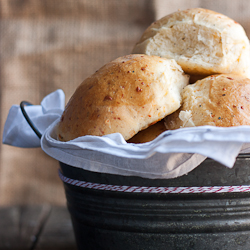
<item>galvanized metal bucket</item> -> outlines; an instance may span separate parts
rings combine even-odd
[[[173,179],[149,179],[132,176],[125,176],[91,172],[65,164],[60,162],[60,176],[64,183],[68,209],[71,215],[76,241],[79,249],[94,250],[184,250],[250,250],[250,155],[238,155],[234,167],[230,169],[210,159],[206,159],[202,164],[186,175]],[[27,102],[22,102],[20,106],[26,119],[37,135],[42,136],[29,119],[24,109],[24,105],[31,105]]]
[[[250,250],[250,195],[249,191],[250,179],[250,159],[248,155],[240,155],[237,159],[235,165],[232,169],[227,168],[212,160],[208,159],[187,175],[173,179],[165,180],[160,179],[154,180],[137,177],[131,177],[91,172],[60,163],[62,180],[64,184],[68,208],[71,216],[77,243],[79,249],[100,250],[104,249],[121,250],[149,250],[153,249],[176,250],[180,249],[205,250],[218,249],[233,250]],[[197,191],[185,193],[185,188],[192,191],[191,187]],[[180,192],[169,192],[175,188]]]

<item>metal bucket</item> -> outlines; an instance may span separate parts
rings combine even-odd
[[[79,249],[90,250],[200,250],[250,250],[250,155],[242,155],[237,157],[234,167],[230,169],[210,159],[206,160],[196,168],[188,174],[174,179],[149,179],[91,172],[75,167],[60,163],[61,170],[60,175],[64,182],[67,204],[71,216],[77,244]],[[20,106],[25,118],[38,137],[41,138],[41,133],[35,127],[25,111],[24,106],[33,104],[23,101]]]
[[[126,250],[167,250],[189,249],[196,250],[224,250],[250,250],[250,188],[250,155],[240,155],[237,159],[234,167],[230,169],[210,159],[206,159],[202,164],[185,176],[167,180],[158,179],[154,180],[137,177],[131,177],[91,172],[60,163],[61,171],[61,177],[64,182],[67,204],[71,216],[77,244],[79,249],[100,250]],[[190,192],[185,193],[187,186]]]

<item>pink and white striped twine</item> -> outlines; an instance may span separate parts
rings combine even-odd
[[[105,184],[95,183],[77,180],[76,180],[66,177],[59,171],[59,176],[63,182],[67,183],[68,184],[80,187],[99,190],[114,191],[120,192],[137,193],[231,193],[246,192],[250,192],[250,186],[246,185],[238,186],[212,186],[190,187],[156,187],[134,186],[125,186]]]

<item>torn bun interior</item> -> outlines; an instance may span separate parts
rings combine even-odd
[[[186,127],[209,125],[213,126],[226,127],[245,125],[250,125],[250,79],[238,75],[228,74],[219,74],[207,77],[185,87],[183,91],[183,103],[180,109],[165,118],[166,128],[171,130]]]
[[[250,77],[250,58],[249,41],[243,28],[241,25],[225,15],[210,10],[199,8],[195,8],[173,13],[160,19],[149,26],[142,35],[140,40],[135,46],[132,53],[140,53],[150,55],[155,55],[171,59],[175,59],[185,72],[190,75],[198,75],[200,80],[204,76],[221,73],[227,73],[238,74],[246,77]]]

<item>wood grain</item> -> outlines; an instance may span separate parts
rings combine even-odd
[[[2,140],[2,134],[5,120],[12,104],[19,104],[23,99],[38,105],[44,96],[59,88],[63,89],[66,94],[66,101],[72,95],[76,87],[87,77],[104,64],[122,55],[129,54],[143,32],[152,22],[179,9],[184,9],[198,7],[207,8],[225,14],[239,22],[245,29],[250,38],[250,0],[136,0],[111,0],[107,1],[97,0],[63,0],[59,5],[57,0],[0,0],[0,6],[0,122],[0,140]],[[48,156],[40,149],[22,149],[4,145],[0,145],[0,206],[36,204],[47,203],[54,205],[62,205],[66,202],[62,183],[57,174],[58,162]],[[19,210],[13,209],[12,224],[18,223]],[[15,238],[17,232],[13,231]]]

